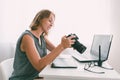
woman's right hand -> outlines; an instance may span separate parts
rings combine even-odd
[[[66,37],[68,36],[63,36],[61,41],[61,45],[62,45],[64,49],[69,48],[70,48],[73,43],[74,45],[75,40],[71,38],[74,38],[76,36],[72,36]]]

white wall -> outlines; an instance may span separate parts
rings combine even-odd
[[[38,11],[42,9],[49,9],[53,11],[56,14],[55,25],[51,31],[50,32],[49,37],[52,42],[56,45],[60,42],[61,37],[66,34],[72,33],[76,33],[79,36],[80,40],[83,44],[90,45],[94,34],[114,34],[116,37],[113,43],[114,43],[110,53],[110,64],[114,66],[116,70],[120,71],[118,65],[119,67],[120,63],[118,61],[117,63],[119,53],[120,52],[118,49],[119,45],[118,44],[119,41],[117,37],[119,36],[119,32],[118,30],[120,23],[118,22],[120,18],[116,17],[120,15],[115,13],[118,13],[119,5],[115,5],[120,1],[118,0],[51,0],[53,1],[49,0],[0,0],[0,11],[1,9],[0,18],[0,33],[1,40],[0,38],[0,43],[4,42],[5,43],[16,43],[17,40],[19,36],[24,30],[28,29],[29,26],[33,18]],[[116,27],[116,28],[114,27],[115,25]]]
[[[57,44],[59,41],[61,36],[66,35],[64,34],[74,33],[78,34],[80,36],[80,40],[86,43],[86,42],[89,43],[89,41],[88,41],[94,33],[109,33],[109,0],[58,0],[60,1],[55,0],[49,1],[51,0],[0,0],[0,4],[1,16],[0,14],[1,19],[0,20],[1,30],[0,30],[2,34],[0,35],[3,39],[0,41],[4,42],[9,41],[9,42],[13,41],[12,42],[16,41],[16,40],[20,34],[22,32],[26,29],[28,29],[28,27],[36,13],[40,10],[46,8],[44,9],[49,9],[53,11],[56,15],[56,19],[54,28],[53,29],[50,33],[51,39],[55,39],[56,37],[55,43]],[[57,31],[57,35],[56,33]]]
[[[111,12],[110,21],[111,19],[110,24],[110,31],[114,36],[112,45],[111,49],[110,58],[109,56],[110,60],[109,60],[111,65],[119,72],[120,72],[120,61],[119,63],[120,57],[120,0],[111,0],[110,7],[111,10],[110,14]]]

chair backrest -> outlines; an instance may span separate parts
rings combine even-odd
[[[8,80],[11,74],[12,74],[13,68],[13,64],[14,58],[9,58],[11,59],[7,59],[1,62],[0,65],[0,70],[2,74],[2,79],[4,80]]]

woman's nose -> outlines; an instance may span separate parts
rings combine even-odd
[[[51,23],[50,25],[52,28],[53,24],[53,23]]]

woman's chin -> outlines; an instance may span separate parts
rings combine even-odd
[[[46,33],[44,34],[48,34],[49,30],[43,31]]]

